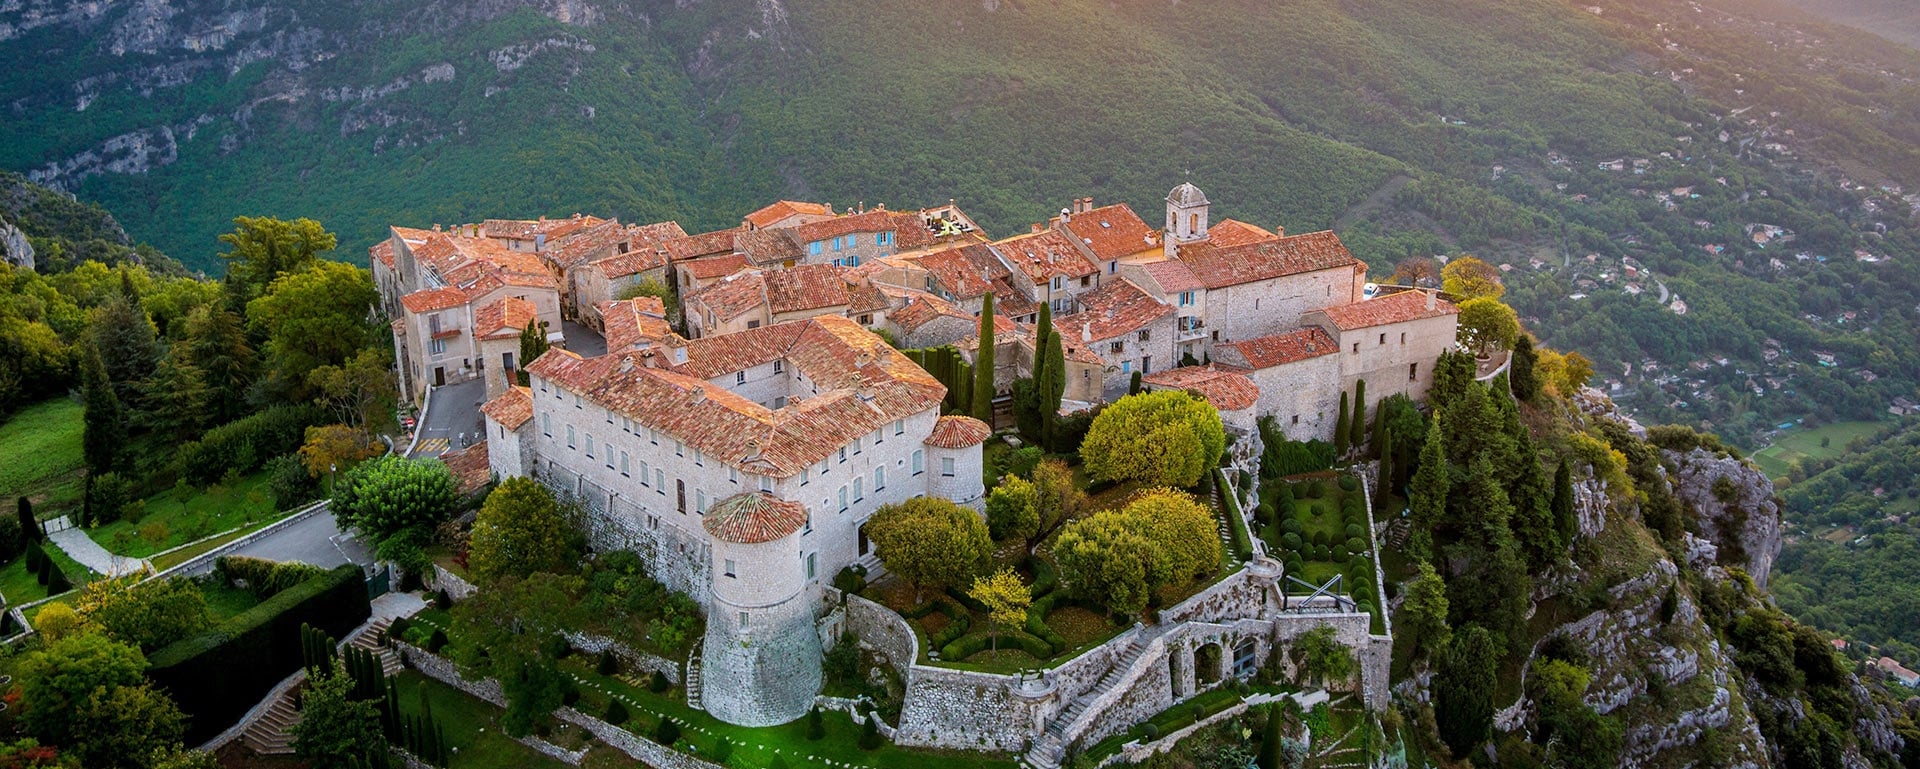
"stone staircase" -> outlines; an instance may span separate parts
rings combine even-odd
[[[695,643],[689,655],[684,683],[685,698],[687,706],[693,710],[704,711],[702,696],[701,655],[703,641]]]
[[[1110,691],[1129,679],[1136,666],[1163,630],[1157,627],[1138,637],[1111,667],[1105,675],[1057,716],[1048,722],[1043,732],[1023,758],[1028,765],[1042,769],[1057,769],[1063,759],[1074,729],[1093,704]]]
[[[1406,519],[1396,519],[1389,524],[1385,539],[1395,550],[1403,550],[1410,535],[1411,529],[1411,522]]]
[[[284,755],[293,753],[291,728],[301,720],[301,713],[294,704],[294,688],[280,695],[261,717],[249,724],[242,734],[244,744],[260,755]],[[373,652],[381,661],[383,671],[390,677],[399,673],[403,668],[402,660],[384,643],[385,634],[392,621],[387,618],[380,618],[363,627],[342,645]]]

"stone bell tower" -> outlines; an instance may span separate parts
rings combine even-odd
[[[1209,202],[1203,192],[1191,183],[1184,182],[1172,190],[1166,198],[1166,222],[1163,237],[1168,258],[1175,256],[1179,245],[1206,240],[1209,223]]]

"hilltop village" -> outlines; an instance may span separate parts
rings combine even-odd
[[[726,230],[689,235],[673,222],[633,225],[593,216],[393,229],[371,252],[375,282],[392,321],[401,388],[411,400],[457,383],[484,380],[484,439],[447,456],[500,478],[530,477],[586,508],[595,549],[640,552],[650,575],[704,607],[707,631],[689,666],[688,701],[728,723],[762,727],[806,717],[822,689],[822,659],[842,628],[901,664],[923,655],[896,646],[905,630],[859,599],[834,600],[824,585],[849,571],[876,579],[885,571],[865,527],[878,510],[925,496],[983,509],[983,449],[996,427],[941,406],[950,388],[901,351],[949,347],[974,366],[991,345],[995,401],[1005,404],[1014,381],[1033,374],[1045,323],[1063,344],[1062,416],[1100,408],[1132,391],[1188,391],[1212,405],[1258,471],[1259,420],[1270,419],[1290,441],[1332,441],[1345,426],[1346,395],[1424,397],[1440,354],[1454,348],[1458,309],[1433,289],[1379,290],[1333,232],[1294,235],[1212,215],[1202,190],[1184,183],[1167,194],[1163,226],[1151,226],[1129,207],[1078,199],[1028,232],[993,240],[955,204],[905,211],[779,200]],[[1313,614],[1283,614],[1280,563],[1260,559],[1143,631],[1123,633],[1072,676],[971,676],[913,664],[895,742],[1022,752],[1044,766],[1196,692],[1196,686],[1252,674],[1282,637],[1320,625],[1336,627],[1364,661],[1364,698],[1384,704],[1388,639],[1346,593],[1380,606],[1368,588],[1312,596]],[[553,346],[536,360],[518,360],[528,336]],[[979,333],[990,305],[992,339]]]

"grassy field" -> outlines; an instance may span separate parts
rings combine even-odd
[[[1882,423],[1871,421],[1836,423],[1809,429],[1795,429],[1785,432],[1771,445],[1753,453],[1753,459],[1770,478],[1777,479],[1785,477],[1795,463],[1807,459],[1835,459],[1845,454],[1849,443],[1857,438],[1871,436],[1881,428]]]
[[[257,527],[280,517],[267,491],[268,477],[262,472],[247,476],[230,486],[216,485],[182,498],[176,491],[169,490],[145,499],[144,513],[137,522],[122,520],[88,530],[89,536],[113,553],[133,557],[146,557],[236,527]]]
[[[409,670],[398,676],[401,706],[409,714],[416,713],[423,695],[437,720],[444,728],[451,754],[449,769],[558,769],[567,766],[507,736],[499,726],[500,708]]]
[[[20,496],[30,497],[36,505],[35,512],[44,520],[79,503],[82,489],[82,463],[81,448],[82,410],[81,404],[66,398],[59,398],[28,407],[0,425],[0,498],[7,513],[11,514],[13,500]]]

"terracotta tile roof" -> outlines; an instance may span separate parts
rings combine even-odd
[[[1280,334],[1228,343],[1221,345],[1223,354],[1220,358],[1231,361],[1238,365],[1242,360],[1249,369],[1261,369],[1335,353],[1338,349],[1338,343],[1321,328],[1313,325]]]
[[[757,228],[770,227],[786,219],[797,215],[810,216],[831,216],[835,214],[829,205],[799,201],[781,200],[743,216],[744,221]]]
[[[542,357],[528,368],[537,376],[681,440],[705,455],[755,474],[787,478],[825,458],[840,447],[893,421],[936,408],[946,388],[884,341],[843,316],[825,315],[685,342],[685,363],[670,364],[675,350],[667,347],[584,359],[561,349]],[[774,410],[740,396],[710,380],[731,381],[731,373],[783,359],[819,392]]]
[[[849,288],[843,274],[846,269],[829,264],[810,264],[764,273],[765,289],[770,311],[775,314],[844,306],[850,303]]]
[[[1219,411],[1243,410],[1254,406],[1260,393],[1259,388],[1245,375],[1211,366],[1186,366],[1142,376],[1142,382],[1159,387],[1186,390],[1204,398]]]
[[[556,242],[549,242],[544,252],[547,257],[564,270],[602,258],[614,252],[618,243],[625,239],[625,229],[618,221],[608,220],[581,229]]]
[[[593,262],[592,266],[604,277],[610,280],[629,276],[664,267],[668,263],[667,255],[651,247],[635,247],[627,253],[611,255]]]
[[[531,302],[514,297],[505,297],[474,310],[474,332],[476,338],[487,339],[517,337],[538,314],[537,308]]]
[[[936,448],[957,449],[980,445],[991,436],[991,428],[981,420],[969,416],[949,415],[938,418],[933,430],[923,442]]]
[[[889,320],[903,329],[912,332],[940,317],[951,317],[972,320],[971,314],[962,311],[953,305],[931,294],[909,290],[905,292],[904,302],[889,313]]]
[[[413,230],[395,227],[392,232],[401,237],[422,269],[447,286],[461,290],[470,299],[505,285],[553,290],[557,283],[541,257],[527,253],[513,251],[498,240],[484,237],[470,237],[444,232]]]
[[[606,221],[598,217],[576,215],[572,217],[551,219],[543,218],[536,220],[485,220],[480,226],[480,234],[487,238],[500,238],[518,240],[534,240],[537,235],[544,234],[549,243],[585,228],[594,226]]]
[[[634,248],[647,247],[656,247],[667,241],[688,237],[688,235],[677,221],[672,220],[642,225],[635,225],[627,227],[627,235],[632,240]]]
[[[1159,246],[1159,241],[1154,231],[1127,204],[1115,204],[1072,215],[1062,226],[1078,239],[1100,260],[1108,261]]]
[[[464,305],[468,300],[467,294],[461,290],[450,286],[441,288],[420,290],[407,294],[401,298],[402,305],[410,313],[431,312]]]
[[[446,465],[456,480],[456,493],[463,495],[471,494],[485,487],[492,479],[487,442],[483,440],[465,448],[441,454],[438,459]]]
[[[627,351],[644,342],[663,342],[676,335],[665,318],[665,308],[661,300],[654,297],[637,297],[633,299],[602,302],[595,305],[603,321],[604,336],[609,352]]]
[[[703,517],[703,526],[715,539],[736,544],[757,544],[779,540],[799,530],[807,522],[808,514],[803,504],[778,498],[767,492],[757,491],[737,494],[714,503]]]
[[[677,238],[669,239],[659,244],[660,248],[666,252],[671,262],[678,262],[717,255],[731,254],[734,248],[735,236],[743,231],[740,227]]]
[[[1178,256],[1207,288],[1220,288],[1290,275],[1360,264],[1331,231],[1314,233],[1236,246],[1223,247],[1204,242],[1181,248]]]
[[[859,276],[849,273],[846,277],[849,281],[848,290],[848,313],[867,313],[888,310],[892,307],[892,302],[886,293],[864,276]]]
[[[1347,330],[1393,324],[1458,313],[1458,308],[1449,301],[1435,299],[1432,309],[1428,308],[1429,293],[1424,291],[1405,291],[1360,302],[1324,308],[1322,312],[1340,329]]]
[[[927,225],[923,216],[918,213],[889,212],[890,228],[894,233],[894,246],[896,250],[907,250],[924,248],[938,243],[940,239]]]
[[[739,255],[726,255],[709,257],[688,261],[679,265],[680,269],[698,280],[710,280],[727,276],[751,266],[746,257]]]
[[[1208,227],[1208,242],[1216,246],[1227,247],[1277,240],[1282,236],[1253,224],[1230,219],[1226,219],[1212,224]]]
[[[482,405],[481,410],[485,415],[509,430],[516,430],[533,418],[533,406],[531,392],[528,387],[509,387],[505,392]]]
[[[395,258],[392,240],[383,240],[369,248],[370,264],[379,263],[390,269],[395,268]]]
[[[881,209],[858,214],[848,214],[791,227],[794,238],[802,244],[858,233],[874,233],[893,230],[895,213]]]
[[[1200,290],[1206,287],[1193,273],[1186,263],[1177,259],[1169,259],[1140,265],[1140,267],[1163,292],[1171,294]]]
[[[993,286],[993,280],[1011,275],[1007,267],[987,245],[971,244],[940,250],[918,257],[919,265],[934,275],[956,298],[967,299],[981,296]]]
[[[745,270],[727,276],[708,285],[688,297],[687,302],[694,312],[702,314],[710,312],[721,322],[730,321],[754,309],[768,305],[765,275],[761,270]]]
[[[1042,232],[1018,236],[992,244],[993,249],[1036,284],[1046,283],[1055,275],[1072,278],[1095,274],[1099,266],[1085,257],[1068,235],[1050,229]]]
[[[993,282],[996,317],[1015,318],[1037,313],[1040,305],[1029,298],[1012,285],[1009,278],[1000,278]]]
[[[789,228],[768,229],[738,233],[734,240],[734,249],[755,264],[767,265],[790,260],[798,261],[805,258],[806,254],[804,247]]]
[[[1084,329],[1087,333],[1086,341],[1107,340],[1142,328],[1173,313],[1174,307],[1159,301],[1130,282],[1123,280],[1112,280],[1093,291],[1079,296],[1079,300],[1084,308],[1081,312],[1054,318],[1054,326],[1065,335],[1062,339],[1082,340]]]

